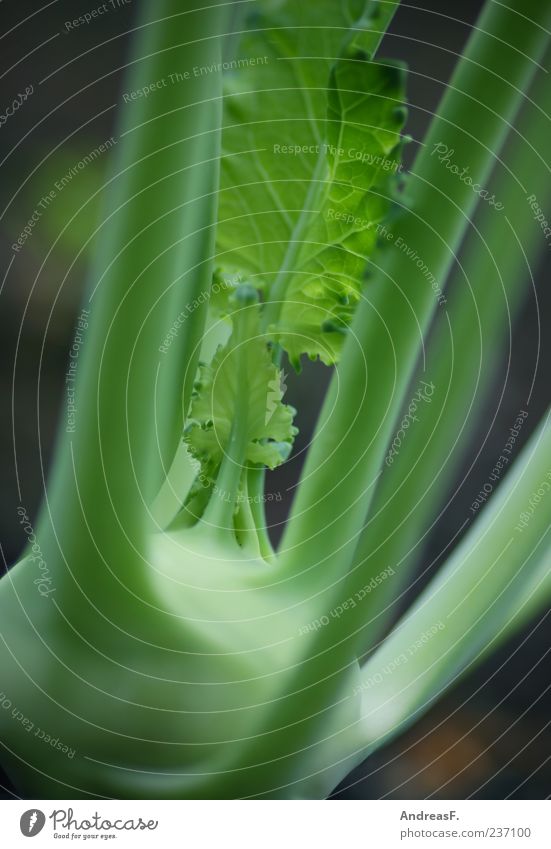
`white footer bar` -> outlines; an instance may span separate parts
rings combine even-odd
[[[172,847],[238,847],[246,849],[295,849],[302,846],[317,849],[372,849],[393,849],[403,847],[479,849],[483,847],[527,849],[551,849],[551,803],[547,801],[448,801],[442,802],[396,801],[99,801],[6,801],[0,802],[1,845],[12,847],[29,844],[29,838],[37,837],[36,846],[93,845]]]

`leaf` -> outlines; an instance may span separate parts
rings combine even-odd
[[[295,365],[303,351],[329,365],[337,361],[356,305],[360,299],[365,272],[370,255],[386,231],[383,223],[388,219],[402,166],[400,133],[405,119],[405,111],[400,105],[404,98],[404,73],[398,64],[369,62],[358,59],[347,59],[338,61],[332,72],[328,100],[327,135],[322,147],[325,157],[323,181],[319,183],[315,211],[310,217],[292,269],[275,334]]]
[[[366,259],[376,240],[376,229],[368,239],[365,232],[386,214],[388,202],[374,191],[367,202],[364,194],[371,188],[389,196],[389,175],[377,157],[388,156],[397,146],[405,114],[394,107],[403,101],[403,76],[398,68],[367,62],[394,10],[393,4],[352,2],[337,4],[331,0],[314,4],[294,1],[277,4],[262,2],[251,33],[244,36],[241,46],[242,63],[227,80],[226,89],[217,248],[217,261],[221,269],[232,274],[242,274],[269,297],[284,301],[288,290],[295,302],[288,305],[280,327],[277,322],[278,307],[271,305],[266,314],[275,334],[284,342],[295,364],[303,351],[328,363],[336,359],[359,292]],[[369,225],[328,218],[336,203],[338,214],[353,214],[369,219]],[[347,153],[356,147],[367,160],[356,162]],[[325,19],[335,21],[331,28],[319,24]],[[335,154],[334,147],[345,146],[344,155]]]
[[[234,323],[234,330],[227,344],[219,347],[211,363],[201,365],[184,437],[194,457],[200,461],[205,475],[212,480],[224,456],[236,424],[244,434],[245,448],[244,463],[265,465],[272,469],[281,464],[289,455],[297,429],[293,426],[294,408],[281,402],[284,392],[282,373],[272,362],[271,354],[259,326],[259,303],[239,309],[240,316]]]
[[[260,0],[248,22],[251,29],[241,40],[236,70],[227,77],[225,88],[223,147],[218,240],[219,259],[224,268],[252,275],[259,274],[267,281],[282,265],[290,236],[300,215],[316,163],[316,151],[297,154],[276,151],[314,146],[323,141],[326,112],[326,91],[332,63],[340,54],[344,40],[350,37],[349,28],[370,4],[364,2],[342,3],[326,0],[314,4],[292,0],[276,5]],[[331,20],[331,27],[319,25],[323,20]]]

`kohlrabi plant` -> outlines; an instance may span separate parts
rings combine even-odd
[[[28,548],[0,583],[1,644],[0,721],[3,766],[20,792],[30,797],[201,798],[324,798],[367,755],[414,721],[444,691],[548,601],[551,429],[546,420],[534,428],[524,408],[519,425],[534,432],[523,450],[499,446],[500,480],[487,504],[477,506],[445,563],[395,625],[392,616],[422,553],[422,541],[438,516],[492,372],[529,275],[528,263],[546,243],[527,196],[543,206],[551,194],[547,119],[551,90],[540,82],[551,20],[551,2],[527,0],[517,9],[489,1],[466,46],[425,140],[406,137],[406,69],[376,52],[399,3],[388,0],[261,0],[221,4],[203,0],[190,12],[177,0],[144,4],[127,73],[112,170],[101,192],[105,211],[89,245],[90,281],[79,322],[81,345],[69,417],[64,415],[40,515],[35,521],[18,508]],[[284,374],[309,358],[334,371],[281,539],[274,550],[265,515],[271,471],[292,457],[297,411],[286,401]],[[405,152],[413,163],[406,176],[402,158]]]

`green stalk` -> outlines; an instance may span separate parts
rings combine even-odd
[[[248,473],[248,489],[251,499],[250,506],[257,535],[260,553],[265,560],[269,561],[274,558],[274,552],[268,532],[264,500],[264,488],[265,474],[264,469],[250,469]]]
[[[74,433],[61,432],[47,504],[40,517],[39,536],[49,562],[62,568],[64,559],[81,588],[95,597],[111,598],[119,580],[140,587],[147,565],[140,562],[149,528],[148,508],[175,450],[182,420],[181,393],[185,370],[186,395],[194,372],[194,347],[203,330],[204,310],[193,310],[164,355],[159,348],[183,308],[210,284],[216,214],[222,75],[214,73],[181,82],[175,75],[195,66],[219,61],[226,8],[206,0],[194,12],[182,12],[179,0],[163,0],[154,7],[146,3],[124,104],[120,138],[110,183],[85,306],[90,310],[89,326],[79,362],[75,390],[77,417]],[[173,108],[177,91],[180,106]]]
[[[370,282],[325,405],[281,549],[282,573],[296,578],[302,569],[305,592],[320,591],[320,610],[326,612],[363,586],[361,570],[356,570],[345,584],[339,584],[352,563],[358,533],[362,527],[376,481],[411,377],[420,345],[419,331],[426,329],[435,307],[433,292],[416,266],[401,252],[387,251],[375,276]],[[456,71],[429,134],[427,144],[416,163],[411,182],[414,210],[397,223],[395,230],[407,244],[415,246],[437,279],[445,279],[478,198],[470,189],[430,154],[437,142],[453,147],[460,167],[469,166],[473,180],[484,183],[490,171],[495,150],[499,149],[535,70],[534,60],[541,58],[547,39],[545,28],[551,21],[551,7],[529,0],[522,19],[502,5],[487,4]],[[290,694],[266,728],[275,760],[263,780],[273,787],[290,771],[290,763],[310,740],[315,747],[316,734],[342,681],[353,670],[362,626],[361,604],[305,640],[304,662],[298,668]],[[367,446],[361,454],[358,446]]]
[[[409,390],[408,403],[423,379],[436,386],[430,402],[418,404],[418,421],[408,429],[397,456],[386,467],[376,492],[369,523],[361,535],[354,560],[354,568],[360,568],[366,583],[390,565],[396,573],[366,596],[362,604],[365,646],[373,642],[386,626],[403,589],[424,548],[424,542],[450,484],[464,460],[475,427],[506,342],[510,342],[511,325],[528,292],[531,272],[545,248],[545,241],[525,197],[535,190],[544,209],[551,196],[551,175],[547,140],[551,110],[551,87],[543,74],[529,93],[537,108],[528,102],[515,128],[517,132],[497,167],[490,189],[505,206],[501,214],[484,205],[467,237],[467,243],[454,272],[446,309],[441,308],[427,351],[425,367],[420,366]],[[495,459],[497,463],[503,446],[495,445]],[[529,418],[523,426],[527,430],[532,428]],[[507,465],[514,458],[505,455]],[[530,409],[526,398],[524,410]]]
[[[201,521],[212,527],[214,532],[221,531],[224,536],[229,531],[233,536],[234,528],[234,516],[241,480],[243,476],[248,438],[248,415],[249,389],[247,376],[249,351],[246,344],[250,336],[250,317],[256,309],[256,292],[250,288],[254,295],[254,300],[247,300],[247,294],[239,293],[243,304],[233,316],[234,325],[233,351],[228,351],[227,357],[234,355],[238,377],[235,404],[236,413],[233,420],[229,441],[219,471],[213,493]],[[246,303],[253,304],[252,309]]]
[[[361,734],[365,743],[374,747],[409,724],[438,696],[489,651],[493,650],[519,625],[550,600],[549,557],[551,549],[551,427],[548,413],[545,423],[537,430],[485,510],[442,569],[390,635],[362,668],[362,680],[359,686],[362,697]]]
[[[288,244],[283,261],[269,294],[269,299],[263,308],[262,326],[266,330],[271,324],[276,324],[280,314],[291,274],[308,229],[311,224],[311,211],[319,205],[317,201],[324,190],[327,177],[327,154],[320,149],[305,201],[303,213],[299,216]],[[390,25],[398,7],[399,0],[386,0],[382,3],[377,0],[373,0],[367,6],[363,19],[358,23],[358,30],[362,32],[362,51],[367,45],[371,59],[375,56],[385,33]],[[264,503],[260,503],[254,511],[262,549],[269,558],[274,555],[266,529],[266,519]],[[258,475],[253,475],[252,480],[255,492],[259,494],[264,492],[265,472],[261,471]],[[277,344],[274,348],[274,360],[279,366],[282,354],[281,347]],[[351,40],[356,37],[352,30]],[[365,37],[369,31],[369,42]]]
[[[393,250],[389,243],[376,259],[339,366],[328,393],[280,550],[285,567],[293,574],[302,569],[307,585],[329,588],[350,569],[356,545],[410,381],[424,333],[435,310],[435,297],[420,268],[401,250]],[[521,19],[503,5],[488,4],[459,64],[409,180],[413,209],[393,225],[393,236],[416,250],[438,281],[445,279],[478,200],[477,194],[432,155],[437,143],[454,150],[453,159],[461,169],[467,166],[474,182],[484,186],[493,163],[495,150],[499,150],[547,42],[544,26],[551,22],[551,6],[530,0]],[[356,578],[361,585],[360,569]]]
[[[259,558],[264,556],[264,552],[262,548],[260,534],[257,528],[256,521],[256,515],[253,511],[250,498],[249,481],[249,476],[245,473],[242,478],[242,499],[239,503],[234,520],[236,536],[242,550],[247,557],[254,558]]]
[[[187,497],[197,475],[197,471],[194,465],[184,442],[180,442],[176,453],[167,476],[151,508],[151,515],[160,530],[168,528],[181,509],[183,501]]]

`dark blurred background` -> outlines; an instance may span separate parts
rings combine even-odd
[[[51,458],[70,344],[87,266],[85,243],[95,228],[99,198],[93,196],[103,182],[109,163],[108,153],[82,171],[61,191],[16,257],[11,248],[39,201],[82,157],[112,136],[138,1],[123,2],[87,24],[67,33],[64,23],[101,5],[68,0],[37,4],[36,0],[1,1],[0,71],[2,82],[1,113],[29,85],[35,90],[0,130],[1,205],[0,230],[0,267],[2,380],[0,537],[5,565],[15,561],[24,543],[15,510],[22,501],[31,517],[36,515]],[[548,620],[538,620],[453,690],[414,727],[371,758],[339,788],[336,798],[547,798],[551,788],[551,739],[547,724],[551,710]],[[422,138],[482,4],[479,0],[423,0],[402,6],[380,53],[405,60],[413,71],[409,83],[410,115],[408,130],[415,140]],[[545,321],[551,307],[547,265],[537,272],[537,300],[532,296],[519,317],[513,340],[505,397],[497,402],[503,374],[496,374],[483,419],[486,424],[496,415],[492,431],[476,465],[427,542],[424,564],[434,561],[461,525],[470,504],[495,462],[495,446],[503,445],[536,367],[537,306]],[[300,397],[298,449],[307,445],[329,375],[323,366],[308,364],[298,387],[296,376],[288,375],[288,401]],[[279,504],[273,502],[270,517],[274,538],[278,538],[298,472],[297,464],[287,464],[269,477],[269,489],[290,494]],[[549,341],[545,340],[536,374],[532,423],[549,403]],[[5,797],[14,795],[5,778]],[[487,429],[472,437],[476,446]]]

